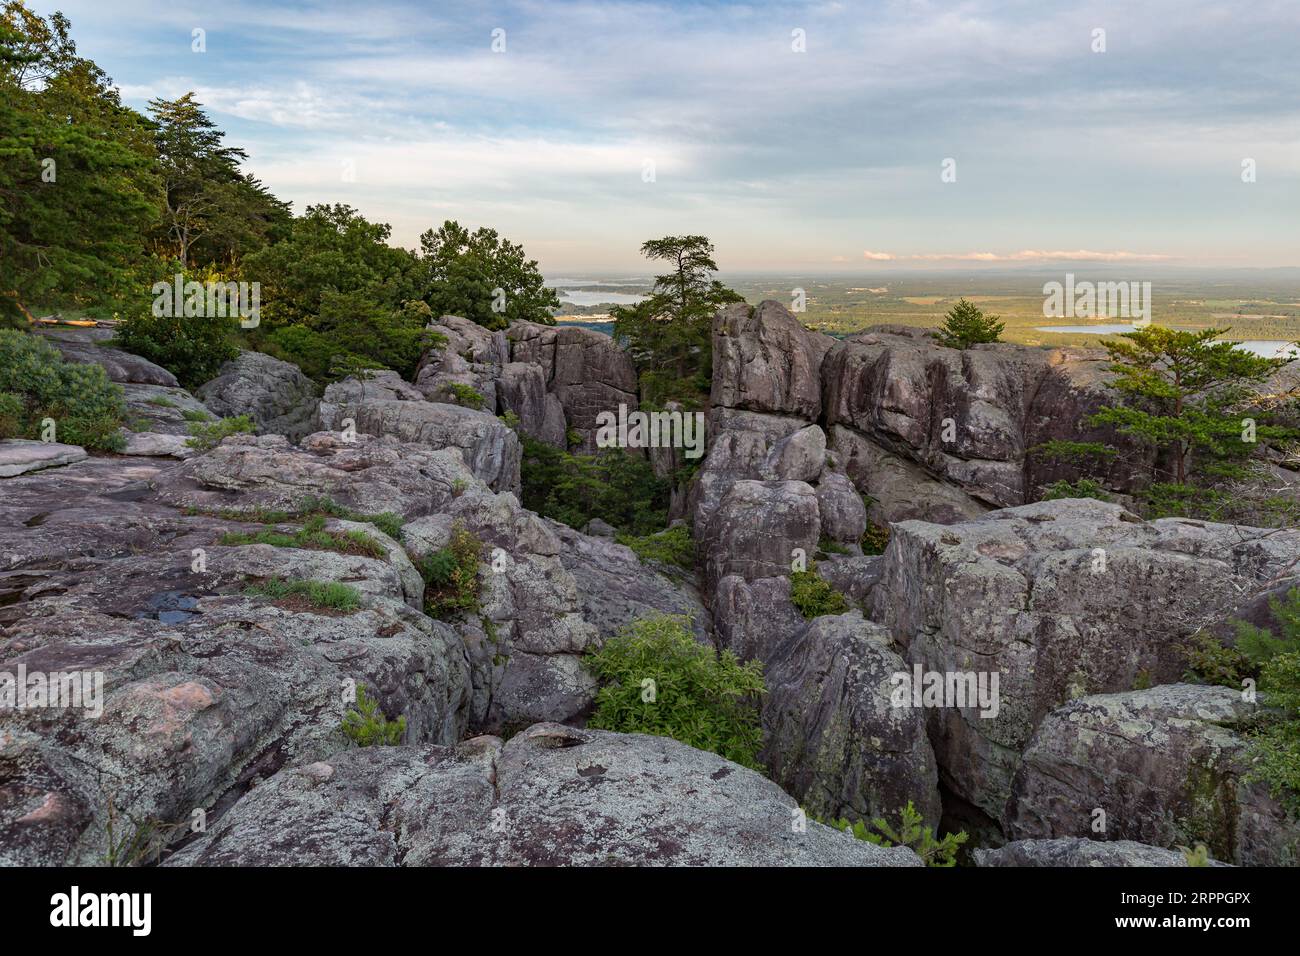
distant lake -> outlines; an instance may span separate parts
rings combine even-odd
[[[1236,343],[1236,347],[1265,358],[1300,357],[1300,351],[1293,342],[1281,340],[1248,340]],[[1135,331],[1135,327],[1130,322],[1121,324],[1108,324],[1038,327],[1036,331],[1065,334],[1089,334],[1100,335],[1125,333]]]
[[[645,296],[625,293],[611,292],[593,292],[563,289],[559,293],[561,301],[580,306],[589,306],[603,304],[628,305],[635,304],[643,300]]]

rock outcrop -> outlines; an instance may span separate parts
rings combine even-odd
[[[931,708],[930,731],[943,779],[962,797],[995,818],[1001,817],[1022,752],[1041,719],[1074,697],[1128,690],[1141,680],[1162,683],[1179,680],[1186,667],[1182,646],[1194,631],[1228,614],[1245,594],[1270,577],[1292,575],[1300,550],[1300,531],[1271,531],[1175,519],[1144,522],[1117,505],[1088,499],[1048,501],[997,512],[951,527],[912,521],[894,524],[881,581],[874,589],[875,616],[904,648],[908,663],[939,674],[981,673],[1000,676],[1000,706],[995,716],[982,717],[973,709]]]
[[[259,352],[241,351],[235,358],[223,364],[216,377],[198,388],[195,395],[219,417],[250,416],[261,433],[280,434],[295,442],[313,431],[318,395],[317,386],[294,365]]]
[[[973,850],[972,856],[976,867],[1186,867],[1187,857],[1180,851],[1147,845],[1130,840],[1103,841],[1079,838],[1062,838],[1046,840],[1018,840],[998,848]],[[1228,865],[1211,860],[1209,865],[1219,867]]]
[[[282,771],[250,793],[207,833],[171,858],[171,865],[442,865],[917,866],[920,860],[907,848],[884,849],[810,821],[799,833],[797,804],[774,784],[754,772],[666,738],[584,731],[542,722],[503,743],[495,737],[475,738],[455,747],[357,749]]]
[[[1241,732],[1258,705],[1244,701],[1242,691],[1224,687],[1172,684],[1139,691],[1083,697],[1055,710],[1042,721],[1024,753],[1006,810],[1005,831],[1014,839],[1081,837],[1092,832],[1101,812],[1107,838],[1167,846],[1206,844],[1213,858],[1241,865],[1295,865],[1300,862],[1300,821],[1288,815],[1269,794],[1266,784],[1248,782],[1247,740]]]

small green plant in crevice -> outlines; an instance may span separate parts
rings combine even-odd
[[[463,527],[454,526],[449,542],[446,546],[419,559],[415,564],[426,585],[424,601],[426,612],[433,617],[443,619],[460,613],[477,611],[480,605],[478,574],[482,556],[483,545],[476,536]]]
[[[325,516],[317,515],[307,521],[303,527],[291,533],[269,530],[249,533],[243,532],[230,532],[223,534],[219,541],[220,545],[237,546],[255,544],[265,544],[276,547],[297,548],[312,550],[324,550],[383,559],[388,552],[379,541],[362,531],[352,530],[338,532],[325,530]]]
[[[313,607],[347,612],[355,610],[360,606],[360,593],[355,587],[339,582],[327,582],[303,579],[285,579],[274,577],[249,585],[245,588],[245,592],[274,599],[298,597]]]
[[[766,692],[760,661],[740,662],[730,650],[720,652],[696,640],[688,618],[654,613],[633,621],[595,652],[584,657],[584,666],[602,683],[595,700],[595,711],[586,726],[625,733],[643,733],[673,738],[698,749],[710,751],[748,768],[761,769],[758,756],[762,738],[758,698]]]
[[[201,452],[209,451],[219,445],[224,438],[236,434],[251,434],[255,432],[255,424],[248,415],[240,415],[209,423],[201,420],[191,421],[189,427],[190,437],[186,440],[186,445]]]
[[[1185,862],[1188,867],[1209,867],[1210,861],[1208,848],[1205,844],[1201,843],[1192,848],[1181,845],[1178,846],[1184,857]]]
[[[324,515],[340,519],[373,524],[377,529],[395,540],[400,541],[405,520],[402,516],[390,511],[375,513],[360,512],[341,505],[329,498],[312,496],[303,500],[297,511],[297,516]]]
[[[1102,501],[1113,501],[1112,497],[1100,483],[1092,479],[1082,478],[1072,483],[1064,479],[1058,480],[1044,489],[1041,500],[1048,501],[1053,500],[1089,498]]]
[[[485,401],[484,395],[472,387],[461,383],[449,382],[443,386],[454,404],[480,411],[484,407]]]
[[[378,703],[367,694],[364,687],[359,685],[356,691],[356,706],[344,715],[340,728],[343,734],[359,747],[380,746],[394,746],[399,745],[406,731],[407,722],[405,716],[400,716],[395,720],[389,720],[378,707]]]
[[[861,821],[851,822],[847,819],[829,820],[828,824],[857,838],[883,847],[906,846],[913,850],[927,866],[939,868],[955,867],[957,850],[968,841],[968,834],[964,831],[954,834],[950,833],[937,840],[932,828],[923,824],[923,817],[911,800],[899,812],[899,824],[896,828],[880,817],[872,819],[869,827]]]
[[[890,527],[886,525],[882,526],[869,521],[865,532],[861,540],[860,545],[864,555],[882,555],[887,548],[890,538]]]
[[[689,570],[695,567],[695,544],[689,529],[682,524],[650,535],[636,536],[617,534],[616,540],[632,549],[643,562],[679,567]]]
[[[167,824],[152,818],[139,823],[117,809],[115,794],[106,793],[104,816],[105,849],[100,861],[107,867],[134,867],[155,859],[168,842],[174,832],[181,828],[183,824]]]
[[[818,543],[818,551],[823,554],[847,555],[851,552],[845,545],[826,536],[822,536]]]
[[[196,409],[184,409],[181,413],[183,419],[188,422],[193,423],[197,423],[212,422],[216,420],[216,416],[207,411]]]
[[[791,601],[805,619],[812,619],[820,616],[841,614],[849,611],[849,604],[844,595],[835,589],[817,573],[817,563],[811,563],[807,570],[791,573]]]
[[[177,404],[170,399],[164,396],[153,396],[147,399],[147,403],[155,406],[169,408],[178,408]]]
[[[1237,689],[1241,688],[1243,678],[1253,673],[1255,669],[1248,658],[1238,648],[1225,646],[1212,633],[1201,631],[1195,634],[1180,648],[1187,661],[1187,669],[1184,675],[1185,679],[1193,682],[1225,686]]]

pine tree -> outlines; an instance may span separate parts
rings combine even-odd
[[[1000,335],[1004,328],[1004,323],[998,321],[998,316],[986,316],[976,305],[963,298],[946,314],[946,319],[939,336],[940,344],[950,348],[965,349],[975,344],[999,342]]]

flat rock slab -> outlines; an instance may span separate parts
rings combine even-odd
[[[15,439],[0,441],[0,477],[9,478],[40,469],[71,464],[88,457],[86,451],[80,446],[57,443]]]
[[[152,432],[134,432],[126,431],[125,436],[126,443],[124,453],[131,456],[187,458],[195,454],[196,450],[187,444],[188,440],[185,436],[180,435]]]

